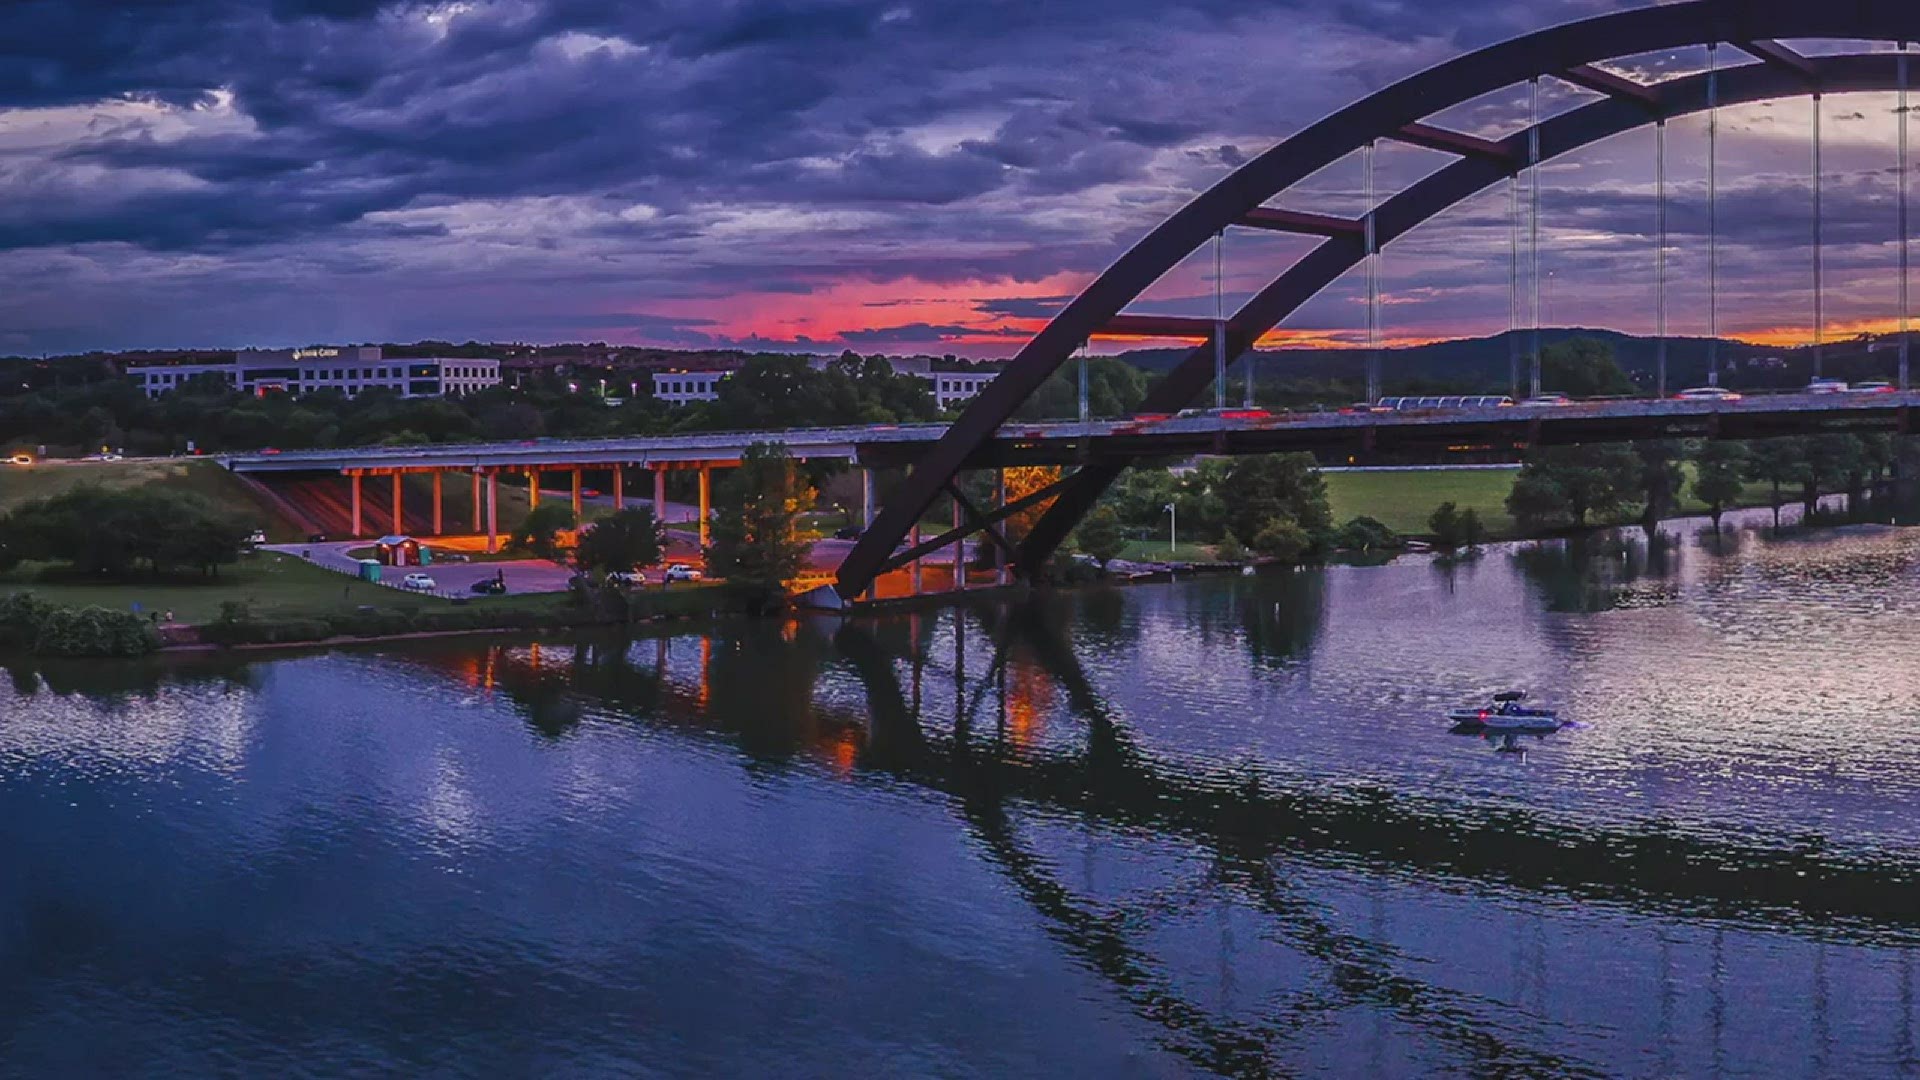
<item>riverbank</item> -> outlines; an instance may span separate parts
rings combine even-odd
[[[96,609],[145,617],[162,651],[225,646],[315,644],[344,640],[387,640],[427,634],[541,630],[616,625],[727,614],[745,607],[724,585],[679,584],[667,589],[603,590],[582,594],[570,591],[448,598],[405,592],[325,570],[291,554],[259,551],[215,578],[178,578],[149,581],[99,582],[51,574],[44,568],[27,566],[0,578],[0,597],[24,592],[49,605],[72,610]]]

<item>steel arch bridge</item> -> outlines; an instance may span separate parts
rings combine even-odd
[[[839,570],[834,588],[845,601],[862,596],[878,576],[904,563],[895,551],[941,494],[953,494],[969,520],[943,540],[982,532],[1011,552],[1014,572],[1029,580],[1039,577],[1051,554],[1129,462],[1126,458],[1098,458],[1046,491],[1052,502],[1016,548],[997,529],[1012,508],[983,512],[960,495],[957,480],[971,458],[1088,339],[1100,334],[1181,338],[1199,341],[1142,404],[1143,412],[1169,412],[1188,406],[1232,362],[1316,294],[1396,240],[1451,207],[1546,162],[1622,133],[1726,106],[1833,93],[1906,90],[1910,75],[1906,43],[1920,39],[1920,5],[1911,0],[1692,0],[1604,15],[1540,31],[1465,55],[1403,80],[1326,117],[1235,170],[1147,234],[1067,305],[1028,343],[900,483]],[[1251,229],[1316,238],[1321,242],[1221,320],[1124,314],[1124,309],[1156,281],[1228,229]],[[1383,140],[1447,152],[1458,159],[1374,205],[1358,218],[1267,206],[1325,167]],[[1427,118],[1487,94],[1549,78],[1599,94],[1599,99],[1495,140],[1437,127]],[[1645,83],[1598,66],[1605,62],[1681,48],[1724,45],[1748,55],[1753,62]],[[1780,43],[1780,39],[1828,39],[1898,43],[1902,50],[1808,56]],[[1904,233],[1906,177],[1901,182]]]

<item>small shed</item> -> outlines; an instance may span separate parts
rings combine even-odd
[[[430,558],[428,550],[415,539],[404,535],[389,535],[378,539],[377,548],[380,562],[392,566],[425,565]]]

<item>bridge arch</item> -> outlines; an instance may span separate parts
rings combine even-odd
[[[1329,116],[1258,156],[1188,203],[1125,253],[1035,335],[901,483],[840,568],[835,589],[849,601],[868,589],[912,527],[1005,421],[1091,336],[1126,323],[1121,309],[1226,228],[1244,227],[1322,236],[1322,241],[1223,321],[1220,331],[1229,360],[1237,358],[1300,306],[1367,257],[1363,223],[1371,217],[1376,251],[1444,211],[1533,165],[1529,145],[1537,133],[1541,163],[1628,131],[1711,108],[1796,96],[1899,89],[1910,73],[1899,55],[1882,52],[1810,57],[1775,42],[1778,38],[1920,41],[1920,7],[1909,0],[1690,0],[1684,3],[1605,15],[1536,32],[1458,58],[1403,80]],[[1329,165],[1382,138],[1453,152],[1459,159],[1379,203],[1361,220],[1276,210],[1264,204]],[[1424,118],[1490,93],[1539,78],[1555,78],[1601,94],[1602,98],[1496,141],[1476,138],[1427,125]],[[1017,552],[1015,570],[1031,579],[1129,461],[1095,460],[1067,479]],[[1728,43],[1758,58],[1752,63],[1651,83],[1637,82],[1596,67],[1599,62],[1672,49]],[[1192,350],[1155,389],[1142,408],[1156,413],[1184,407],[1213,380],[1214,347],[1211,341]]]

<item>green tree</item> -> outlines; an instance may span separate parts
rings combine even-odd
[[[1125,546],[1125,541],[1118,516],[1111,507],[1098,506],[1087,515],[1076,531],[1076,543],[1081,550],[1095,559],[1103,566],[1110,560],[1118,556]]]
[[[1536,525],[1564,519],[1576,527],[1586,527],[1591,515],[1611,515],[1637,499],[1641,477],[1641,461],[1631,449],[1617,445],[1545,447],[1530,452],[1505,502],[1514,518]]]
[[[1798,478],[1804,470],[1805,449],[1804,440],[1796,438],[1777,438],[1753,442],[1747,446],[1746,474],[1750,479],[1769,484],[1774,529],[1779,530],[1784,486]]]
[[[1732,440],[1708,440],[1699,445],[1693,456],[1695,473],[1691,488],[1694,496],[1706,505],[1715,533],[1719,531],[1724,511],[1742,494],[1750,466],[1746,445]]]
[[[644,506],[619,511],[581,531],[575,551],[575,561],[583,570],[604,574],[659,564],[665,551],[666,538],[663,524],[655,519],[652,508]]]
[[[1612,347],[1604,341],[1590,337],[1575,337],[1545,347],[1540,351],[1543,389],[1576,397],[1630,396],[1638,391],[1635,384],[1616,361]]]
[[[1643,507],[1642,522],[1649,527],[1673,513],[1685,481],[1685,476],[1681,464],[1685,451],[1684,445],[1676,440],[1648,440],[1632,444],[1640,466],[1636,494]]]
[[[1477,511],[1471,507],[1461,512],[1458,521],[1458,531],[1462,546],[1475,547],[1485,542],[1487,538],[1487,532]]]
[[[1333,522],[1325,481],[1309,454],[1276,454],[1244,457],[1235,461],[1219,486],[1218,493],[1224,504],[1224,525],[1237,536],[1252,537],[1251,545],[1255,550],[1278,557],[1291,557],[1272,550],[1260,539],[1273,525],[1289,526],[1306,537],[1306,551],[1327,543]],[[1294,537],[1285,528],[1273,535],[1283,548],[1292,546]]]
[[[1456,503],[1448,500],[1439,505],[1430,516],[1427,523],[1430,535],[1435,546],[1443,550],[1452,550],[1461,546],[1463,542],[1460,514]]]
[[[787,583],[797,577],[805,561],[807,546],[796,530],[799,517],[813,508],[815,493],[781,443],[754,443],[743,456],[741,464],[720,487],[708,558],[709,568],[764,609],[784,601]]]
[[[570,508],[562,504],[547,503],[531,509],[508,539],[508,547],[513,550],[525,552],[537,558],[557,561],[561,555],[560,534],[574,527],[577,521]]]

